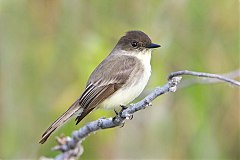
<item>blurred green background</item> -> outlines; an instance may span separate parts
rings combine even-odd
[[[148,34],[155,43],[161,44],[161,48],[154,50],[152,57],[152,75],[148,86],[142,97],[157,86],[165,84],[167,76],[171,72],[184,69],[214,73],[226,73],[239,68],[239,1],[235,0],[210,1],[206,0],[181,0],[177,1],[169,0],[131,0],[112,1],[76,0],[0,0],[0,7],[0,96],[0,159],[37,159],[41,156],[52,157],[59,153],[50,150],[55,144],[55,136],[63,134],[70,135],[72,131],[89,122],[103,116],[109,117],[114,115],[112,111],[99,110],[89,115],[77,127],[72,120],[52,135],[45,145],[38,144],[41,135],[48,126],[76,100],[83,90],[86,82],[91,72],[108,54],[115,45],[120,37],[128,30],[141,30]],[[154,101],[152,107],[136,114],[132,121],[128,121],[123,128],[118,128],[101,131],[91,135],[83,143],[85,151],[81,159],[239,159],[240,144],[239,101],[239,89],[224,83],[202,85],[198,84],[179,90],[175,93],[162,96]]]

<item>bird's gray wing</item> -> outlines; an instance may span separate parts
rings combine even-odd
[[[136,64],[136,60],[135,57],[129,56],[112,56],[112,57],[101,63],[91,75],[88,82],[87,86],[81,97],[79,101],[79,105],[83,108],[82,112],[76,119],[76,124],[77,124],[89,113],[99,104],[109,97],[124,85],[128,79],[134,69]],[[117,66],[117,70],[116,72],[116,68]]]

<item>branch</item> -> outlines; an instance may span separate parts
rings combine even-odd
[[[232,79],[230,78],[235,78],[240,76],[240,70],[238,70],[225,74],[221,75],[206,73],[201,72],[197,72],[185,70],[183,71],[172,72],[171,74],[170,74],[168,79],[171,79],[173,77],[183,75],[189,75],[208,78],[214,78],[210,80],[205,81],[207,80],[195,81],[197,80],[189,80],[187,84],[186,81],[184,82],[188,85],[187,86],[197,82],[200,83],[214,83],[224,81],[229,83],[233,85],[240,86],[240,82]]]
[[[197,78],[192,78],[185,80],[180,84],[178,88],[182,88],[193,85],[194,84],[209,84],[216,83],[225,82],[217,79],[209,78],[199,77],[201,78],[195,79]],[[240,77],[240,70],[236,70],[225,74],[222,74],[220,75],[228,78],[235,79],[235,78]]]
[[[98,130],[111,128],[123,125],[125,120],[130,118],[137,111],[145,109],[147,107],[151,106],[151,102],[156,98],[161,95],[165,94],[169,92],[175,92],[180,81],[182,77],[178,77],[176,76],[185,75],[189,75],[203,77],[216,79],[218,80],[227,82],[233,85],[240,86],[240,82],[229,78],[225,76],[214,74],[198,72],[196,72],[184,70],[185,71],[180,71],[174,72],[169,75],[168,81],[165,85],[161,87],[157,87],[148,95],[142,100],[137,103],[129,105],[128,108],[124,109],[113,118],[101,118],[95,121],[93,121],[87,124],[78,130],[77,131],[73,131],[71,139],[70,137],[66,137],[58,138],[57,140],[59,145],[53,148],[53,150],[58,150],[63,152],[54,159],[58,160],[75,159],[79,158],[83,152],[83,148],[81,145],[81,143],[90,133],[98,131]],[[240,74],[239,70],[236,74]]]

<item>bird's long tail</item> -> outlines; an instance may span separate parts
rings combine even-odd
[[[78,111],[79,107],[76,102],[78,101],[76,101],[71,107],[56,120],[44,133],[42,136],[41,141],[40,139],[39,143],[43,144],[48,138],[52,133],[55,130],[70,118],[74,113]]]

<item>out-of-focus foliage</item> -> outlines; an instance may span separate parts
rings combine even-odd
[[[154,51],[152,62],[152,77],[146,90],[150,90],[157,86],[164,84],[167,76],[170,72],[184,69],[215,73],[225,73],[239,68],[239,35],[238,0],[211,1],[207,0],[198,1],[188,0],[151,0],[147,1],[137,0],[106,1],[82,0],[0,0],[0,87],[1,91],[0,110],[0,159],[37,158],[41,156],[53,156],[58,153],[50,150],[55,144],[54,137],[63,133],[67,135],[87,122],[103,116],[112,116],[114,112],[99,110],[91,114],[76,127],[73,120],[61,128],[43,145],[38,144],[41,135],[46,128],[80,95],[91,72],[111,50],[123,34],[129,30],[142,30],[148,34],[155,43],[159,43],[162,47]],[[84,150],[83,159],[146,159],[151,158],[162,159],[235,159],[239,158],[239,90],[225,83],[219,84],[195,85],[179,90],[175,93],[162,96],[153,102],[153,107],[136,114],[133,120],[127,122],[123,128],[105,130],[91,136],[83,142]]]

